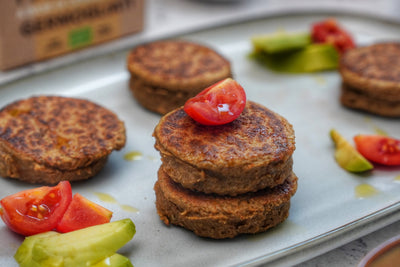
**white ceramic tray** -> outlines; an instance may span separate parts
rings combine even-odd
[[[269,107],[287,118],[295,127],[297,148],[294,155],[294,170],[299,178],[298,190],[292,201],[289,218],[281,225],[264,233],[252,236],[245,235],[231,240],[213,240],[196,237],[193,233],[178,227],[167,227],[159,219],[154,206],[155,199],[153,187],[160,162],[159,155],[153,147],[152,131],[161,117],[140,107],[133,98],[128,89],[129,76],[125,68],[126,51],[118,52],[68,66],[5,85],[0,88],[0,107],[16,99],[41,94],[56,94],[89,99],[115,111],[127,126],[127,145],[123,150],[113,153],[103,171],[96,177],[83,182],[73,183],[73,191],[78,192],[114,211],[113,220],[129,217],[136,223],[137,235],[120,251],[130,258],[134,266],[210,266],[255,265],[263,263],[294,264],[326,251],[399,219],[400,184],[398,180],[400,169],[377,168],[371,175],[353,175],[339,168],[333,157],[333,145],[328,132],[334,127],[350,140],[358,133],[375,133],[378,128],[400,139],[400,119],[387,119],[345,109],[338,103],[340,80],[337,71],[300,75],[290,75],[273,73],[247,58],[251,48],[249,39],[253,34],[267,33],[282,29],[290,31],[308,31],[311,23],[326,18],[330,14],[282,14],[264,19],[188,34],[180,37],[209,45],[223,54],[231,61],[235,77],[245,88],[248,98]],[[400,39],[399,25],[371,17],[334,14],[336,18],[354,35],[358,44],[368,44],[376,41]],[[9,231],[4,224],[0,223],[0,266],[17,266],[12,257],[23,238]],[[34,186],[2,177],[0,181],[0,198]],[[370,184],[380,192],[372,197],[360,198],[354,193],[359,184]],[[143,157],[130,161],[124,160],[124,155],[133,151],[140,152]],[[116,199],[116,204],[99,197],[97,193],[103,193]]]

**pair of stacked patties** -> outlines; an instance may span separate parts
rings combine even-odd
[[[391,117],[400,117],[400,43],[394,42],[383,42],[367,46],[357,48],[350,50],[343,55],[340,62],[340,73],[343,81],[342,86],[341,102],[344,106],[382,116]]]
[[[230,62],[217,52],[211,48],[200,44],[183,40],[162,40],[139,45],[131,50],[127,57],[127,67],[130,73],[130,80],[129,87],[138,103],[147,109],[161,114],[165,114],[170,111],[183,105],[190,98],[194,96],[207,87],[221,80],[232,76]]]
[[[240,234],[252,234],[262,232],[284,221],[288,216],[291,198],[297,190],[297,178],[292,169],[293,162],[292,155],[295,149],[295,138],[293,128],[285,118],[261,105],[248,101],[242,114],[233,122],[218,126],[205,126],[196,122],[187,115],[181,107],[162,117],[153,134],[156,140],[155,147],[160,152],[162,161],[155,186],[157,212],[164,223],[181,226],[192,231],[199,236],[217,239],[232,238]]]

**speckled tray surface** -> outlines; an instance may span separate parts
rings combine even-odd
[[[354,239],[365,233],[364,229],[373,230],[398,217],[400,194],[400,169],[377,168],[369,175],[353,175],[339,168],[333,157],[333,144],[329,136],[329,130],[334,127],[349,140],[358,133],[372,134],[379,130],[400,138],[400,119],[387,119],[345,109],[339,103],[340,77],[336,71],[301,75],[290,75],[273,73],[247,58],[251,48],[250,37],[256,34],[273,32],[280,29],[291,31],[307,31],[313,22],[326,18],[330,14],[282,14],[273,17],[191,33],[180,37],[209,45],[224,55],[231,61],[235,77],[246,90],[248,99],[258,102],[286,117],[293,125],[296,132],[296,150],[294,156],[294,170],[299,178],[298,191],[292,199],[289,218],[281,225],[264,233],[252,236],[243,236],[230,240],[213,240],[201,238],[179,227],[167,227],[159,219],[154,205],[155,199],[153,188],[160,163],[159,155],[154,148],[153,130],[161,116],[143,109],[136,103],[128,89],[129,76],[125,67],[126,51],[103,56],[23,79],[0,87],[0,106],[4,105],[14,100],[40,94],[55,94],[89,99],[116,112],[127,126],[127,144],[124,149],[111,155],[108,163],[99,175],[86,181],[73,184],[73,190],[114,211],[113,220],[129,217],[136,223],[137,234],[120,252],[130,257],[134,266],[208,266],[255,265],[289,257],[304,248],[304,254],[293,259],[292,263],[323,253],[317,245],[328,242],[331,248],[346,240]],[[376,18],[335,14],[336,18],[354,35],[358,44],[368,44],[381,40],[400,40],[399,25]],[[23,238],[8,230],[4,224],[0,222],[0,266],[17,266],[12,257]],[[0,179],[0,198],[35,186],[8,179]],[[374,196],[361,198],[356,195],[356,188],[363,184],[369,184],[379,192]],[[124,156],[132,152],[138,156],[127,161]]]

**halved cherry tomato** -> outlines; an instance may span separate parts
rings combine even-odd
[[[366,158],[374,162],[385,165],[393,166],[400,165],[400,140],[393,138],[385,136],[379,135],[358,135],[354,137],[357,150]]]
[[[25,190],[15,194],[6,197],[1,200],[0,203],[2,207],[1,217],[5,224],[12,230],[22,235],[27,236],[43,232],[49,231],[54,229],[62,218],[70,203],[72,198],[72,192],[70,183],[67,181],[63,181],[53,187],[45,186],[33,189]]]
[[[318,22],[312,25],[311,35],[313,42],[318,43],[329,43],[335,46],[335,47],[339,53],[343,53],[347,50],[355,47],[355,44],[350,34],[346,32],[343,28],[340,27],[335,19],[331,18],[323,21]]]
[[[87,199],[78,193],[76,193],[73,197],[71,202],[68,208],[63,217],[56,228],[56,230],[63,233],[72,231],[96,225],[110,222],[112,216],[112,212],[105,208]]]
[[[202,91],[196,96],[188,100],[184,105],[184,109],[187,114],[196,121],[204,125],[220,125],[228,123],[236,119],[242,112],[246,104],[246,95],[244,90],[241,85],[231,78],[227,78],[210,86]]]

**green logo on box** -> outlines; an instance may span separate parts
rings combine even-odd
[[[93,38],[93,32],[91,27],[84,27],[76,29],[75,29],[69,32],[68,37],[69,46],[73,49],[74,49],[89,45],[92,42]]]

